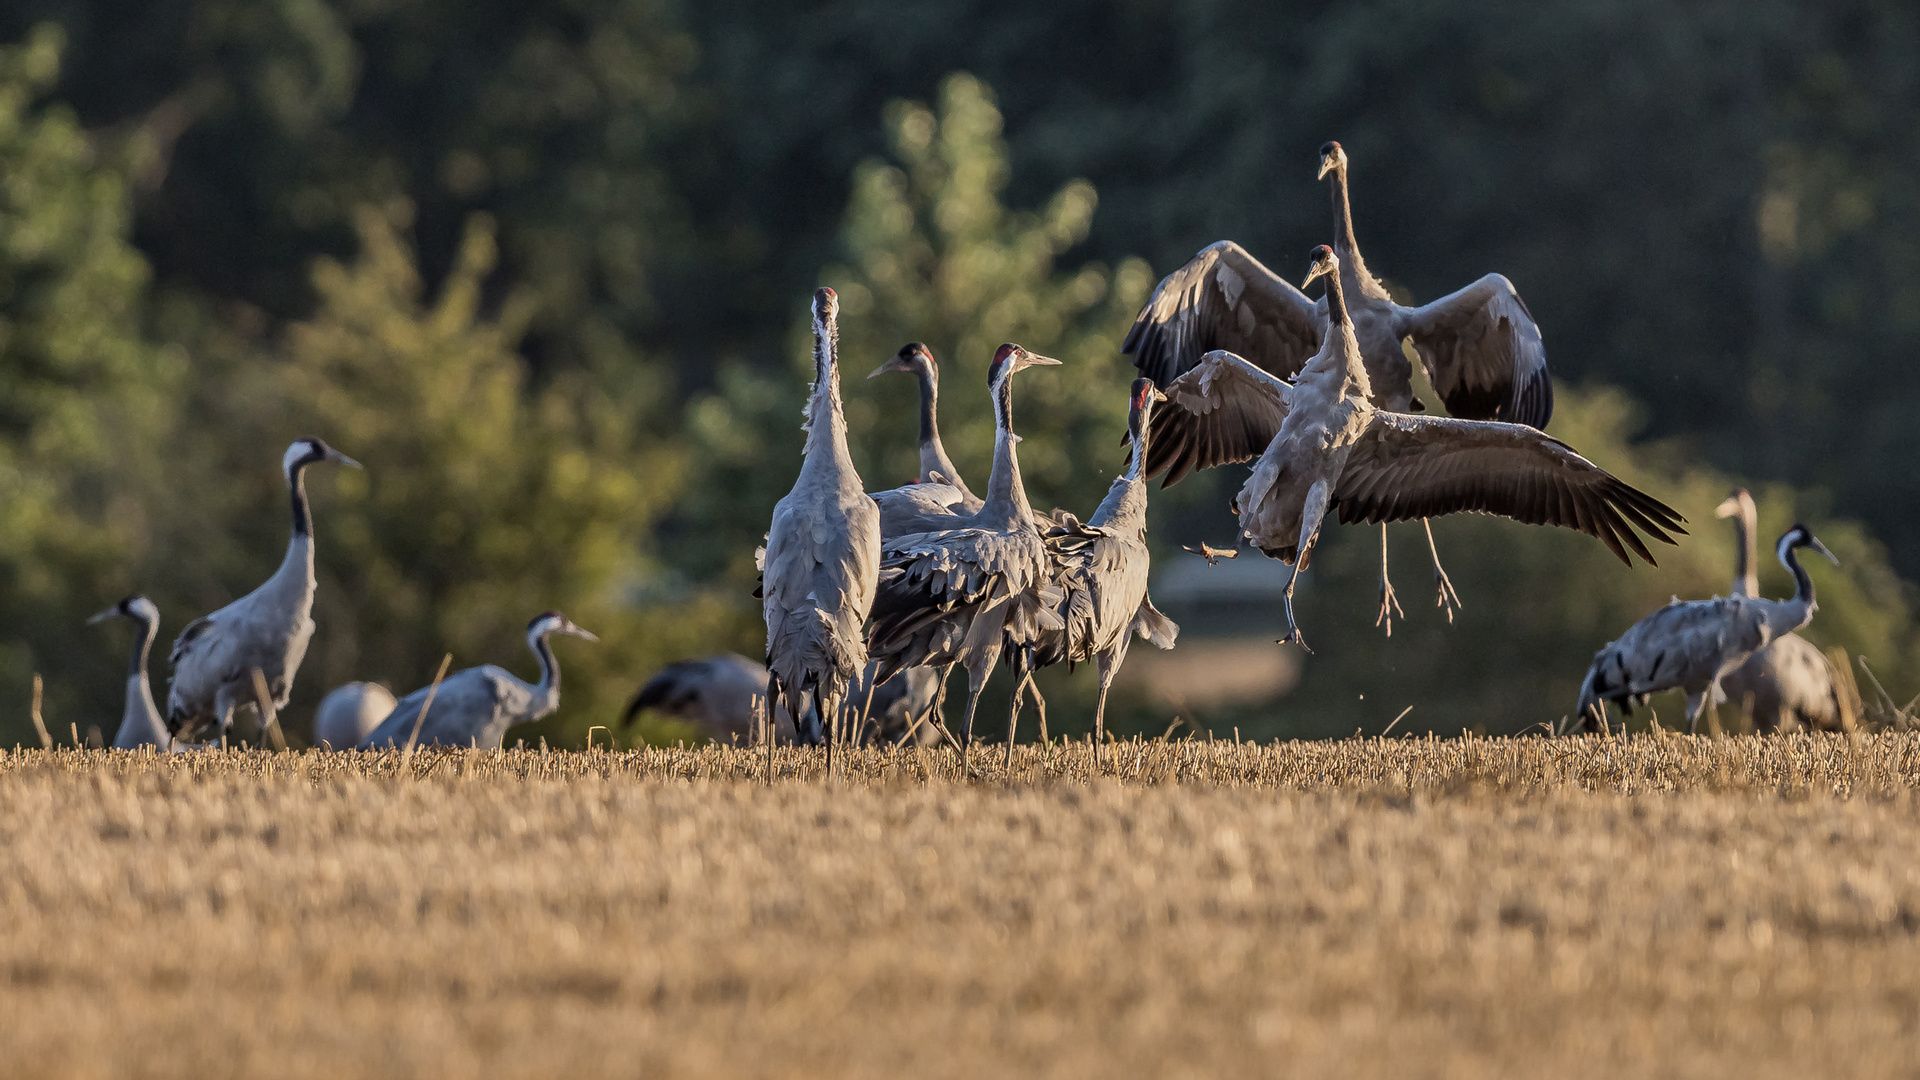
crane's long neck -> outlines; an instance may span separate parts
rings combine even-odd
[[[814,324],[814,355],[815,369],[805,425],[807,436],[805,451],[807,465],[815,468],[843,466],[850,470],[851,463],[841,399],[839,372],[837,361],[837,330],[835,326],[816,317]]]
[[[1734,517],[1737,562],[1734,586],[1736,594],[1756,598],[1759,594],[1757,576],[1756,514],[1752,508],[1743,505]]]
[[[1087,522],[1091,526],[1116,529],[1135,528],[1144,533],[1146,522],[1147,486],[1142,475],[1150,437],[1150,403],[1146,408],[1135,410],[1130,417],[1130,427],[1132,451],[1127,471],[1112,484],[1106,497]]]
[[[152,696],[148,673],[148,659],[151,647],[158,634],[159,625],[157,616],[141,617],[141,629],[130,649],[123,720],[115,736],[114,746],[121,749],[131,749],[150,743],[164,747],[171,745],[171,736],[160,717]]]
[[[970,500],[974,498],[944,449],[937,426],[937,404],[938,386],[937,373],[930,365],[923,363],[915,368],[920,387],[920,437],[919,446],[920,482],[928,482],[936,471]]]
[[[275,575],[276,579],[290,578],[302,579],[310,586],[315,580],[314,557],[310,505],[304,482],[305,462],[294,466],[288,477],[292,514],[292,533],[288,549],[280,568]]]
[[[133,641],[130,651],[127,673],[129,678],[136,678],[144,682],[147,678],[150,649],[158,634],[158,620],[153,618],[142,618],[140,631]]]
[[[1031,509],[1020,474],[1016,446],[1018,439],[1011,429],[1011,386],[1013,373],[1009,370],[995,386],[995,446],[987,496],[977,518],[983,526],[1007,529],[1024,525],[1031,527]]]
[[[1346,383],[1343,393],[1369,401],[1373,397],[1370,382],[1360,355],[1352,321],[1347,307],[1342,277],[1344,270],[1344,263],[1340,272],[1326,274],[1329,323],[1327,339],[1323,346],[1338,352]]]
[[[560,688],[560,670],[551,648],[548,632],[529,633],[528,646],[539,661],[541,672],[540,679],[534,686],[530,704],[533,718],[545,715],[557,707]]]
[[[1340,277],[1350,286],[1356,298],[1386,298],[1386,292],[1379,287],[1367,270],[1358,248],[1351,214],[1347,168],[1343,164],[1333,170],[1331,184],[1333,208],[1335,220],[1335,248],[1340,260]]]
[[[1817,606],[1812,580],[1798,560],[1795,549],[1784,536],[1778,545],[1777,554],[1779,559],[1792,575],[1796,584],[1795,594],[1789,599],[1772,602],[1773,612],[1768,621],[1775,637],[1806,625]]]

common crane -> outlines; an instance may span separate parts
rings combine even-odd
[[[224,742],[236,707],[255,703],[254,670],[264,674],[275,709],[284,708],[315,627],[311,615],[316,583],[311,515],[304,479],[307,467],[327,460],[359,469],[360,465],[317,438],[296,439],[283,455],[283,472],[291,495],[292,535],[282,564],[269,579],[249,594],[186,625],[174,644],[170,658],[172,673],[168,704],[169,728],[176,737],[190,736],[209,723],[217,723]]]
[[[1674,543],[1666,530],[1683,533],[1683,520],[1674,510],[1596,467],[1565,444],[1523,424],[1397,414],[1376,408],[1344,304],[1338,255],[1324,244],[1314,249],[1307,283],[1325,276],[1331,321],[1320,349],[1290,384],[1228,352],[1216,351],[1167,389],[1172,409],[1186,412],[1184,455],[1201,468],[1260,457],[1234,504],[1243,534],[1267,554],[1294,565],[1284,593],[1290,631],[1280,640],[1304,643],[1291,610],[1297,573],[1307,565],[1325,514],[1337,510],[1339,522],[1375,524],[1461,512],[1489,513],[1528,523],[1571,527],[1598,538],[1625,563],[1631,553],[1654,562],[1634,527],[1663,542]]]
[[[642,711],[651,710],[695,725],[716,742],[744,742],[758,738],[769,671],[762,665],[734,652],[670,663],[651,676],[627,704],[620,725],[629,728]],[[851,686],[841,712],[845,729],[855,733],[852,741],[860,742],[869,737],[896,742],[927,717],[933,702],[939,672],[923,668],[909,669],[868,692],[875,665],[870,662],[860,681]],[[792,718],[782,709],[775,714],[777,742],[794,742]]]
[[[1462,289],[1418,308],[1398,305],[1365,267],[1354,234],[1347,181],[1348,157],[1338,141],[1321,147],[1318,178],[1330,176],[1336,241],[1352,336],[1368,375],[1370,403],[1388,412],[1421,412],[1422,406],[1412,393],[1411,369],[1401,344],[1410,340],[1432,385],[1454,417],[1512,422],[1545,429],[1554,403],[1539,328],[1509,280],[1495,272]],[[1325,297],[1316,304],[1233,242],[1221,240],[1165,278],[1145,304],[1123,345],[1142,373],[1166,388],[1213,350],[1227,350],[1282,380],[1294,378],[1316,353],[1333,315]],[[1175,483],[1195,467],[1183,417],[1167,417],[1160,459],[1149,464],[1149,476],[1168,470],[1163,485]],[[1451,616],[1459,601],[1439,561],[1429,525],[1423,522],[1433,563],[1439,605]],[[1392,590],[1382,570],[1381,620],[1391,629]]]
[[[918,484],[944,484],[958,491],[960,511],[969,514],[978,511],[983,501],[972,492],[946,453],[939,433],[937,416],[939,369],[930,349],[923,343],[911,342],[868,375],[869,380],[887,372],[901,372],[915,376],[918,384],[920,405],[918,442],[919,472],[917,479]]]
[[[1695,732],[1704,713],[1723,696],[1723,679],[1755,652],[1808,623],[1816,607],[1813,583],[1794,553],[1799,547],[1811,548],[1838,564],[1836,558],[1804,525],[1796,524],[1777,541],[1776,554],[1796,580],[1794,596],[1781,601],[1741,595],[1694,601],[1675,601],[1643,618],[1597,653],[1582,683],[1575,717],[1583,727],[1607,732],[1606,701],[1617,703],[1630,716],[1632,705],[1661,690],[1680,688],[1686,692],[1690,732]]]
[[[1755,652],[1720,681],[1726,699],[1749,709],[1757,731],[1773,731],[1796,723],[1809,729],[1838,730],[1844,726],[1844,714],[1829,662],[1815,645],[1795,633],[1785,633]],[[1750,493],[1738,488],[1716,510],[1716,516],[1734,520],[1737,563],[1732,595],[1758,597],[1756,545],[1757,511]]]
[[[1109,690],[1135,633],[1163,650],[1173,647],[1179,627],[1153,606],[1147,590],[1151,559],[1145,542],[1147,495],[1144,466],[1151,440],[1152,415],[1156,402],[1165,398],[1147,378],[1134,381],[1130,399],[1129,434],[1132,450],[1127,472],[1114,480],[1104,500],[1084,524],[1069,518],[1043,536],[1062,597],[1056,609],[1062,628],[1044,635],[1035,655],[1036,666],[1095,662],[1099,681],[1094,720],[1096,756],[1104,742],[1104,708]]]
[[[837,332],[837,296],[829,287],[817,290],[812,307],[815,372],[803,430],[807,433],[802,468],[793,488],[775,507],[763,555],[762,596],[767,631],[768,708],[784,706],[801,721],[796,727],[804,742],[828,741],[831,772],[831,737],[825,729],[869,660],[862,631],[874,598],[880,559],[879,507],[865,492],[850,457],[840,395]]]
[[[1052,610],[1058,599],[1047,554],[1021,480],[1012,425],[1012,376],[1027,367],[1060,363],[1011,343],[1000,346],[987,372],[996,423],[994,458],[982,509],[949,529],[888,539],[868,642],[883,681],[898,670],[917,666],[958,664],[968,670],[969,684],[966,715],[959,739],[964,754],[969,745],[980,692],[1005,647],[1025,654],[1045,629],[1058,629],[1059,620]],[[1021,658],[1011,706],[1016,724],[1026,664]]]
[[[141,627],[131,646],[127,670],[123,716],[113,743],[114,748],[128,750],[150,745],[165,750],[172,748],[173,739],[159,713],[152,695],[148,673],[148,659],[151,647],[158,636],[160,617],[156,606],[145,596],[133,595],[90,617],[86,622],[91,625],[119,616],[135,621]]]
[[[358,744],[362,748],[405,747],[410,739],[418,746],[465,747],[501,749],[506,729],[546,717],[559,706],[560,672],[549,641],[551,634],[565,634],[596,642],[599,638],[571,622],[559,611],[548,611],[532,619],[527,628],[526,641],[541,666],[539,682],[529,684],[502,668],[488,665],[465,669],[444,678],[437,687],[423,687],[401,699],[386,718]],[[423,720],[419,717],[431,694],[431,704]]]
[[[349,750],[359,745],[396,707],[396,698],[388,688],[378,683],[355,681],[335,688],[324,697],[316,710],[313,723],[313,745],[333,750]]]

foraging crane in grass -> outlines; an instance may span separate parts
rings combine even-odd
[[[1642,619],[1597,653],[1582,683],[1575,720],[1589,730],[1609,731],[1604,703],[1616,702],[1628,716],[1634,702],[1644,703],[1650,694],[1675,687],[1686,691],[1690,733],[1697,731],[1699,719],[1722,697],[1723,679],[1755,652],[1808,623],[1816,607],[1813,582],[1794,554],[1798,548],[1811,548],[1837,564],[1837,558],[1803,525],[1797,524],[1780,537],[1775,549],[1779,560],[1796,579],[1795,595],[1781,601],[1741,595],[1694,601],[1675,601]]]
[[[1743,664],[1723,676],[1720,683],[1726,699],[1750,711],[1756,731],[1776,731],[1796,724],[1807,729],[1840,730],[1844,725],[1844,712],[1829,661],[1815,645],[1795,633],[1783,634],[1752,654]],[[1737,563],[1732,596],[1758,597],[1756,537],[1757,511],[1750,493],[1738,488],[1716,509],[1716,517],[1731,518],[1735,526]]]
[[[1528,523],[1566,526],[1598,538],[1625,563],[1631,553],[1654,562],[1634,526],[1663,542],[1674,543],[1666,530],[1685,532],[1677,512],[1588,462],[1567,445],[1523,424],[1399,414],[1377,409],[1344,302],[1338,255],[1324,244],[1314,249],[1308,283],[1325,276],[1331,321],[1320,349],[1290,384],[1230,353],[1215,351],[1167,389],[1171,409],[1187,413],[1180,437],[1188,443],[1171,451],[1203,467],[1260,457],[1234,504],[1243,535],[1267,554],[1294,565],[1284,594],[1290,631],[1280,640],[1303,642],[1291,610],[1298,572],[1307,565],[1326,513],[1337,511],[1340,523],[1381,523],[1461,512],[1489,513]],[[1388,597],[1382,553],[1383,609]]]
[[[802,467],[793,489],[776,504],[764,551],[762,570],[763,613],[767,631],[768,707],[787,707],[802,740],[809,743],[828,742],[831,772],[831,739],[826,727],[869,661],[863,631],[876,590],[881,544],[878,506],[865,492],[850,456],[840,394],[837,348],[837,296],[829,287],[817,290],[812,308],[815,372],[803,430],[807,433]]]
[[[357,681],[339,686],[327,694],[316,709],[313,724],[313,746],[335,750],[347,750],[355,748],[385,719],[391,714],[397,703],[394,694],[386,687],[377,683]]]
[[[571,622],[559,611],[548,611],[532,619],[527,628],[526,641],[541,666],[539,682],[529,684],[502,668],[488,664],[450,674],[437,685],[418,689],[400,700],[386,718],[358,744],[361,749],[416,746],[465,747],[501,749],[506,729],[546,717],[559,706],[560,672],[548,638],[557,633],[597,642],[599,638]]]
[[[1114,480],[1106,497],[1084,524],[1069,517],[1043,536],[1062,598],[1055,609],[1063,626],[1045,635],[1035,654],[1035,666],[1094,661],[1098,670],[1098,693],[1094,718],[1096,756],[1104,742],[1104,708],[1109,690],[1135,633],[1162,649],[1173,648],[1179,627],[1152,605],[1147,589],[1151,559],[1145,542],[1147,495],[1144,467],[1150,443],[1152,415],[1156,401],[1165,399],[1148,378],[1134,381],[1130,399],[1129,438],[1133,447],[1127,472]]]
[[[950,529],[887,539],[868,642],[869,651],[880,664],[878,679],[884,680],[900,669],[928,665],[962,665],[970,677],[966,713],[959,739],[963,753],[968,749],[981,689],[1005,649],[1014,650],[1017,670],[1012,705],[1015,723],[1030,652],[1044,630],[1059,628],[1053,610],[1058,598],[1047,553],[1021,480],[1012,423],[1012,378],[1030,366],[1059,364],[1011,343],[1000,346],[987,372],[997,428],[987,496],[980,510]]]
[[[123,716],[113,743],[113,748],[129,750],[150,745],[166,750],[172,747],[173,739],[159,713],[152,695],[148,673],[148,659],[152,644],[158,636],[160,617],[156,606],[146,597],[135,594],[90,617],[86,623],[93,625],[115,617],[127,618],[139,623],[140,629],[132,644],[127,670]]]
[[[745,743],[758,738],[768,674],[767,668],[743,656],[731,652],[670,663],[651,676],[624,708],[620,727],[629,728],[643,711],[650,710],[699,727],[706,736],[720,743]],[[924,720],[932,704],[939,672],[924,668],[912,668],[873,688],[870,679],[876,665],[870,663],[859,681],[850,687],[842,712],[844,729],[853,733],[851,741],[858,743],[870,736],[884,742],[902,739],[918,720]],[[775,714],[775,741],[792,744],[795,735],[790,717],[783,708]]]
[[[1539,328],[1509,280],[1496,272],[1422,307],[1399,306],[1365,267],[1354,234],[1347,181],[1348,157],[1337,141],[1323,145],[1318,178],[1331,177],[1335,238],[1352,339],[1368,375],[1369,399],[1376,408],[1398,413],[1422,411],[1411,387],[1411,366],[1401,346],[1410,340],[1433,387],[1455,418],[1513,422],[1544,430],[1552,414],[1553,398]],[[1141,311],[1121,348],[1134,356],[1138,370],[1164,388],[1195,367],[1210,350],[1228,350],[1278,378],[1290,380],[1305,367],[1322,343],[1333,315],[1325,296],[1317,305],[1233,242],[1219,241],[1162,280]],[[1165,485],[1175,483],[1194,467],[1183,417],[1166,417]],[[1450,618],[1459,601],[1438,559],[1430,528],[1424,521],[1440,604]],[[1393,592],[1383,573],[1381,617],[1390,632]]]
[[[311,615],[316,583],[310,506],[304,483],[305,470],[313,464],[330,461],[356,468],[360,465],[317,438],[296,439],[283,455],[283,472],[291,495],[292,535],[280,568],[253,592],[186,625],[174,644],[170,658],[172,673],[168,704],[168,725],[175,737],[190,736],[209,723],[218,723],[222,741],[226,738],[236,706],[257,705],[253,671],[263,673],[274,708],[284,708],[315,628]]]

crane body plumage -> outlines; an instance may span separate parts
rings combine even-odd
[[[800,736],[809,742],[827,739],[825,727],[868,662],[863,630],[874,598],[880,562],[880,510],[864,490],[850,456],[840,400],[835,294],[825,287],[816,293],[813,306],[815,377],[807,411],[805,457],[795,486],[775,507],[762,561],[763,613],[767,631],[768,701],[786,704],[801,719]],[[792,707],[805,698],[805,708]]]
[[[1676,601],[1646,616],[1597,653],[1582,684],[1575,719],[1585,727],[1607,730],[1604,702],[1615,702],[1630,716],[1632,705],[1659,691],[1677,688],[1686,693],[1690,730],[1695,730],[1705,711],[1724,697],[1723,679],[1760,649],[1807,624],[1816,608],[1813,583],[1793,552],[1806,546],[1834,558],[1804,525],[1795,525],[1778,540],[1777,555],[1796,580],[1796,593],[1783,601],[1740,595],[1693,601]]]
[[[348,750],[357,746],[392,713],[398,701],[387,687],[377,683],[357,681],[341,685],[328,693],[315,710],[312,733],[314,746],[335,750]]]
[[[294,441],[283,458],[283,469],[291,496],[293,525],[289,546],[277,571],[254,591],[183,628],[170,653],[172,673],[168,702],[168,727],[177,736],[189,736],[208,724],[218,724],[224,739],[235,709],[256,702],[253,671],[262,672],[275,709],[284,708],[315,628],[311,615],[316,584],[310,504],[305,490],[304,471],[312,464],[330,460],[357,468],[358,464],[314,437]]]
[[[405,747],[411,739],[416,746],[501,749],[506,731],[512,726],[532,722],[552,713],[559,705],[560,673],[548,638],[558,632],[597,642],[598,638],[577,626],[559,612],[545,612],[529,622],[526,642],[540,663],[540,681],[529,684],[501,667],[488,665],[465,669],[402,697],[389,715],[359,743],[361,749]]]
[[[1095,746],[1101,747],[1104,737],[1104,704],[1135,633],[1163,650],[1174,646],[1179,627],[1153,606],[1147,590],[1152,559],[1145,541],[1147,522],[1147,486],[1144,469],[1151,442],[1153,404],[1161,396],[1148,379],[1138,379],[1132,388],[1129,427],[1132,451],[1128,470],[1114,481],[1104,499],[1084,524],[1069,516],[1043,535],[1061,597],[1055,610],[1061,627],[1045,634],[1034,652],[1035,667],[1095,662],[1099,683],[1095,714]]]

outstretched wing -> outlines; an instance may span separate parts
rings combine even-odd
[[[1166,470],[1163,487],[1175,483],[1191,471],[1249,460],[1260,455],[1278,433],[1289,408],[1291,385],[1228,351],[1217,350],[1207,353],[1194,368],[1165,388],[1169,402],[1153,414],[1145,474],[1149,478]]]
[[[1618,558],[1630,564],[1629,549],[1651,565],[1655,560],[1634,530],[1636,526],[1655,540],[1675,544],[1669,532],[1685,534],[1684,518],[1669,507],[1592,464],[1564,443],[1524,425],[1380,412],[1353,447],[1333,496],[1342,523],[1379,523],[1465,512],[1494,514],[1530,524],[1546,524],[1576,529],[1601,540]]]
[[[1410,337],[1432,385],[1453,416],[1466,419],[1506,421],[1544,429],[1552,415],[1553,397],[1539,329],[1510,281],[1496,272],[1460,290],[1421,307],[1398,309],[1399,336]]]
[[[1323,320],[1312,301],[1233,242],[1223,240],[1202,250],[1189,262],[1163,279],[1146,303],[1122,345],[1122,351],[1132,355],[1139,372],[1164,388],[1196,366],[1208,351],[1226,348],[1282,379],[1294,376],[1319,349]]]

